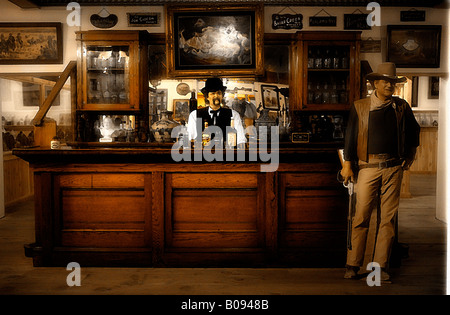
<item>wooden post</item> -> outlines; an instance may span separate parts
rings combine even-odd
[[[36,145],[42,148],[46,148],[46,147],[50,148],[51,141],[56,135],[56,121],[50,118],[45,118],[42,120],[42,124],[38,126],[34,126],[34,133],[35,145]]]
[[[35,145],[39,146],[42,148],[46,147],[50,147],[50,143],[52,139],[56,136],[56,121],[45,116],[53,103],[56,97],[60,92],[65,83],[70,76],[76,76],[76,61],[70,61],[52,89],[48,97],[46,98],[32,122],[34,129]],[[73,113],[74,100],[73,96],[72,97],[72,111]],[[73,93],[74,91],[73,85],[71,88],[72,95]],[[71,84],[77,81],[72,79]]]

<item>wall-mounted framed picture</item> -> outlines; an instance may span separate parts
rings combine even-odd
[[[173,102],[173,119],[179,122],[183,121],[188,122],[190,112],[189,111],[189,99],[174,99]]]
[[[439,93],[440,77],[438,76],[430,76],[429,79],[428,95],[428,99],[439,99]]]
[[[62,30],[61,23],[0,23],[0,64],[63,64],[63,53]]]
[[[168,73],[170,77],[187,77],[226,76],[230,75],[239,76],[259,75],[263,73],[263,7],[259,5],[252,5],[236,6],[232,5],[216,6],[175,6],[166,6],[166,29],[166,33]]]
[[[274,85],[261,85],[261,96],[262,98],[263,108],[278,111],[280,108],[279,95],[279,91],[278,86]]]
[[[438,68],[440,64],[441,34],[442,25],[387,25],[387,53],[386,60],[395,63],[398,68]]]

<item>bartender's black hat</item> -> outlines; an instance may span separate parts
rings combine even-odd
[[[224,93],[227,87],[223,85],[222,79],[218,78],[208,78],[205,83],[205,87],[201,89],[201,92],[205,95],[210,92],[222,91]]]

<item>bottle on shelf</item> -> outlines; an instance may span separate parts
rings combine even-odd
[[[111,103],[117,103],[118,101],[118,89],[117,84],[115,78],[114,81],[112,83],[110,90],[110,95]]]
[[[93,103],[94,101],[95,94],[96,88],[96,79],[90,79],[89,82],[89,88],[88,95],[87,99],[88,103]]]
[[[125,88],[125,83],[122,83],[121,88],[119,94],[119,103],[123,104],[128,102],[128,98],[127,92]]]
[[[202,132],[202,144],[204,147],[209,145],[209,144],[211,140],[211,135],[208,129],[208,122],[205,122],[204,125],[204,130]]]
[[[312,104],[314,101],[314,92],[312,87],[312,83],[311,80],[309,80],[307,86],[307,102],[308,104]]]
[[[314,68],[314,56],[311,48],[309,48],[308,51],[308,66],[307,64],[308,69],[310,69]]]
[[[321,86],[319,81],[318,81],[315,88],[314,95],[314,102],[315,104],[319,104],[322,103],[322,91]]]
[[[323,68],[330,69],[332,65],[332,60],[330,50],[327,48],[325,52],[325,54],[323,60]]]
[[[116,53],[113,51],[111,51],[111,54],[108,59],[108,67],[109,69],[113,69],[116,68],[116,60],[117,62]]]
[[[111,103],[109,87],[107,80],[107,78],[105,81],[103,93],[103,99],[105,103]]]
[[[349,60],[348,55],[346,51],[343,51],[341,59],[341,68],[346,69],[350,68],[349,67]]]
[[[235,128],[234,121],[234,119],[231,119],[230,127],[228,128],[227,128],[226,147],[228,149],[233,149],[237,147],[237,132]]]
[[[322,53],[320,48],[317,48],[317,50],[314,61],[314,68],[319,69],[321,69],[323,66],[323,62]]]
[[[190,113],[195,110],[197,110],[197,103],[198,105],[195,93],[195,90],[192,90],[191,92],[191,96],[189,100],[189,111]]]
[[[97,80],[96,84],[96,88],[94,92],[94,103],[100,103],[101,101],[102,96],[101,89],[101,85],[99,80]]]
[[[327,81],[325,81],[323,85],[322,102],[322,103],[327,104],[325,103],[330,103],[330,96],[329,85]]]
[[[340,55],[338,49],[335,49],[332,60],[332,68],[336,69],[340,68]]]

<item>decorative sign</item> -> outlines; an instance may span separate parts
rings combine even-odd
[[[128,26],[133,27],[156,27],[160,26],[160,13],[127,13],[128,25]]]
[[[368,14],[344,14],[344,29],[347,30],[367,30],[371,29],[367,22],[367,18]]]
[[[272,28],[275,29],[302,29],[303,27],[303,15],[301,14],[294,14],[296,15],[288,14],[282,14],[284,15],[277,14],[273,14],[272,17]]]
[[[290,136],[292,137],[291,139],[293,143],[309,143],[309,133],[305,132],[295,132]]]
[[[337,17],[335,16],[311,16],[313,17],[309,17],[309,26],[336,26]]]
[[[370,37],[366,40],[362,40],[361,43],[361,52],[364,53],[380,53],[381,51],[381,40],[374,40]]]
[[[403,21],[425,21],[425,11],[423,10],[411,10],[407,11],[401,11],[400,14],[400,20]]]
[[[309,26],[336,26],[336,22],[337,18],[336,16],[331,16],[326,10],[322,9],[319,12],[309,18]],[[328,16],[320,16],[318,15],[324,13]]]
[[[111,28],[116,25],[118,21],[118,17],[114,14],[110,14],[105,10],[109,15],[104,17],[100,16],[99,14],[95,14],[91,15],[90,20],[91,24],[96,27],[101,28]],[[100,14],[103,10],[99,12]]]

